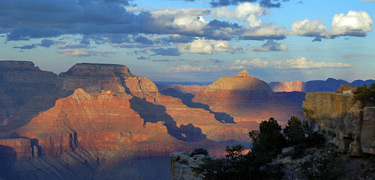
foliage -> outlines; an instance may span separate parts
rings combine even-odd
[[[203,164],[199,166],[200,171],[202,172],[206,180],[229,180],[246,179],[250,176],[248,167],[250,167],[251,162],[247,160],[247,156],[241,153],[244,148],[242,145],[237,145],[226,148],[227,152],[226,158],[220,159],[216,159],[206,158]]]
[[[275,119],[271,117],[268,121],[264,121],[260,123],[259,131],[252,131],[248,134],[252,139],[253,145],[252,152],[258,154],[271,155],[275,157],[275,156],[281,152],[282,148],[286,146],[286,141],[282,133],[281,132],[281,127]]]
[[[203,173],[205,180],[236,180],[259,179],[281,179],[283,174],[282,169],[282,165],[278,164],[275,165],[271,164],[267,164],[271,160],[263,156],[258,156],[252,153],[249,153],[244,155],[241,153],[244,149],[242,145],[234,145],[236,146],[227,147],[227,153],[226,158],[220,159],[214,159],[206,158],[203,164],[199,166],[199,170]]]
[[[305,153],[305,150],[312,147],[316,147],[318,148],[323,147],[325,143],[325,139],[323,135],[319,133],[314,131],[315,125],[315,123],[304,121],[301,123],[296,122],[299,118],[293,118],[294,116],[288,121],[288,125],[284,130],[284,134],[286,137],[289,143],[289,145],[293,145],[295,151],[292,155],[292,159],[296,159],[304,157]],[[294,134],[294,137],[288,137],[292,135],[289,134]],[[288,128],[288,126],[291,127],[295,127],[293,128]],[[302,126],[298,127],[300,123],[301,125]],[[290,139],[294,139],[295,140],[290,140]],[[292,132],[294,133],[289,133]]]
[[[362,104],[364,106],[374,106],[375,104],[375,83],[372,83],[370,87],[369,87],[366,85],[359,87],[356,89],[354,98],[355,100],[359,100]]]
[[[241,145],[234,145],[232,146],[228,146],[226,147],[226,151],[227,153],[226,158],[232,159],[236,159],[241,158],[242,152],[244,149],[245,148]]]
[[[226,180],[267,179],[282,179],[283,173],[282,169],[283,165],[270,163],[276,156],[281,153],[282,148],[286,146],[287,142],[295,147],[295,154],[292,155],[292,158],[299,158],[304,156],[305,149],[325,144],[323,136],[313,131],[314,127],[313,123],[302,122],[296,117],[294,116],[289,120],[283,135],[281,132],[282,128],[274,118],[261,122],[259,127],[259,131],[252,131],[248,134],[252,140],[253,144],[252,150],[248,154],[243,154],[244,147],[241,145],[236,145],[228,147],[226,149],[227,154],[225,158],[217,159],[206,158],[203,164],[200,165],[198,169],[204,176],[206,180]],[[306,168],[312,165],[305,164]],[[306,177],[310,175],[307,173]],[[314,162],[311,164],[315,165]],[[323,165],[325,167],[324,162]]]
[[[191,154],[190,153],[190,157],[191,157],[198,154],[202,154],[206,156],[208,155],[208,151],[206,149],[202,148],[197,148],[196,149],[195,148]]]
[[[305,133],[301,121],[298,117],[292,116],[290,120],[288,120],[288,123],[286,127],[283,132],[287,140],[287,143],[290,145],[295,145],[299,144],[304,141],[305,137]]]

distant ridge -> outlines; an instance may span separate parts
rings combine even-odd
[[[285,82],[273,82],[269,83],[269,85],[273,90],[275,92],[289,92],[294,91],[307,92],[328,91],[335,91],[341,86],[339,85],[344,85],[363,86],[365,83],[368,87],[369,86],[373,83],[375,83],[375,80],[370,79],[368,80],[356,80],[351,83],[347,81],[339,79],[329,78],[326,80],[315,80],[304,82],[299,81]]]

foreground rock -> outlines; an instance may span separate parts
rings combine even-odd
[[[203,164],[203,160],[206,158],[213,158],[208,154],[193,154],[193,151],[187,151],[183,152],[178,152],[172,153],[170,154],[172,179],[175,180],[201,180],[205,177],[197,171],[198,166],[202,164]]]
[[[327,135],[331,143],[335,144],[340,152],[346,152],[353,155],[359,155],[363,152],[373,154],[375,154],[375,148],[374,144],[375,140],[374,119],[375,121],[374,111],[375,107],[366,107],[363,109],[360,102],[356,102],[353,98],[354,97],[352,93],[345,93],[346,91],[343,86],[337,91],[344,93],[326,92],[312,92],[306,94],[306,100],[303,104],[303,108],[308,121],[315,122],[319,125],[320,131]],[[350,87],[349,87],[350,92],[354,90]]]

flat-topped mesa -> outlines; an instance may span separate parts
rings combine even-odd
[[[60,74],[60,76],[76,76],[83,77],[81,76],[88,77],[136,77],[136,75],[132,74],[127,66],[123,65],[113,64],[100,64],[82,63],[78,63],[69,69],[67,72]]]
[[[35,66],[33,62],[27,61],[0,61],[0,82],[7,83],[32,83],[55,84],[56,82],[57,75],[51,72],[45,71],[40,70],[39,67]]]
[[[78,88],[82,88],[86,91],[90,93],[98,93],[103,90],[107,91],[109,90],[114,93],[123,93],[126,91],[126,87],[124,86],[124,82],[126,78],[132,78],[137,76],[131,73],[128,67],[124,65],[110,64],[99,64],[79,63],[70,68],[68,71],[59,75],[59,79],[61,83],[61,90],[66,91],[73,91]]]
[[[0,71],[5,70],[28,70],[39,71],[39,68],[37,67],[35,67],[34,63],[29,61],[15,61],[8,60],[4,61],[0,61]]]

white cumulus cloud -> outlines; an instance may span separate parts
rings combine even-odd
[[[267,9],[262,7],[258,4],[247,3],[243,3],[239,5],[232,11],[227,8],[228,7],[216,8],[216,9],[212,11],[211,16],[215,18],[221,18],[223,17],[227,19],[237,19],[241,21],[247,21],[249,26],[251,27],[255,27],[261,25],[262,21],[261,17],[265,14],[268,14],[268,10]]]
[[[371,32],[372,30],[371,26],[373,25],[373,21],[368,13],[364,11],[349,11],[346,15],[342,13],[338,14],[336,14],[333,18],[331,25],[331,30],[329,34],[332,36],[366,36],[368,32]]]
[[[325,36],[327,29],[327,27],[321,22],[323,21],[322,19],[311,21],[307,18],[305,20],[299,21],[294,22],[291,26],[291,34],[301,36],[315,36],[313,37],[320,36]]]
[[[184,53],[204,54],[213,54],[217,52],[232,52],[237,51],[242,49],[241,47],[233,46],[227,41],[215,40],[208,40],[200,38],[197,39],[189,43],[182,43],[177,45],[179,52]]]
[[[163,27],[175,31],[188,32],[201,34],[204,32],[204,28],[206,27],[208,23],[203,17],[203,15],[206,15],[210,13],[207,9],[189,8],[187,9],[161,9],[151,12],[154,19],[154,23],[157,24],[157,27]]]
[[[252,28],[246,28],[244,32],[240,36],[244,39],[254,40],[273,39],[284,39],[286,34],[288,34],[288,31],[283,27],[279,27],[276,25],[267,24]]]

